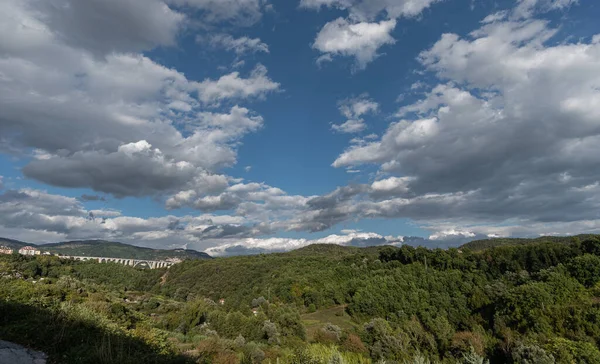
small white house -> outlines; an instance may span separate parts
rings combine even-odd
[[[32,255],[32,256],[41,254],[41,251],[34,248],[35,247],[28,246],[22,247],[24,248],[19,249],[19,254],[24,255]]]
[[[14,250],[6,246],[0,246],[0,254],[12,254]]]

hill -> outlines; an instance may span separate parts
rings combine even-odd
[[[4,238],[0,238],[0,246],[5,246],[9,247],[13,249],[19,249],[30,244],[20,241],[12,239]]]
[[[27,245],[36,246],[40,250],[63,255],[80,256],[89,256],[119,258],[127,258],[153,260],[164,260],[168,258],[191,259],[209,259],[213,258],[206,253],[188,249],[181,249],[165,250],[140,247],[122,243],[99,240],[92,240],[72,241],[38,245],[5,238],[0,238],[0,245],[5,245],[14,249],[18,249]]]
[[[51,256],[0,255],[0,321],[0,338],[46,352],[54,363],[229,363],[233,364],[424,363],[462,364],[469,363],[600,363],[600,240],[595,238],[582,240],[570,238],[530,239],[477,251],[469,249],[430,249],[406,245],[362,248],[327,245],[313,245],[290,252],[200,260],[187,260],[168,269],[145,270],[121,265],[66,260]]]
[[[461,246],[460,249],[469,249],[475,251],[484,250],[484,249],[502,246],[509,246],[533,244],[544,243],[562,243],[564,244],[579,240],[580,241],[600,237],[600,235],[588,234],[581,234],[576,236],[544,236],[536,238],[496,238],[477,240],[472,241]]]

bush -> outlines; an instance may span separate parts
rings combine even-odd
[[[275,323],[274,323],[270,321],[265,321],[263,325],[263,329],[264,337],[268,342],[270,344],[279,344],[280,342],[280,334]]]
[[[567,265],[568,272],[583,285],[588,288],[594,286],[598,282],[600,282],[600,256],[588,254],[576,257]]]
[[[538,346],[534,345],[527,345],[521,344],[514,348],[511,354],[512,359],[515,364],[554,364],[555,360],[553,356]]]
[[[357,353],[363,353],[367,352],[367,349],[362,341],[359,336],[353,334],[349,334],[347,338],[343,341],[342,348],[346,351]]]

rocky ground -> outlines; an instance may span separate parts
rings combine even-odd
[[[22,346],[9,342],[0,340],[0,363],[21,364],[46,364],[47,357],[44,353],[32,350]]]

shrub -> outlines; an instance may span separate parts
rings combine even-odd
[[[534,345],[527,345],[521,344],[515,347],[511,353],[511,356],[515,364],[554,364],[555,360],[553,356],[538,346]]]
[[[344,341],[342,345],[342,348],[347,351],[357,353],[363,353],[367,352],[367,349],[362,341],[359,336],[352,334],[350,334]]]

